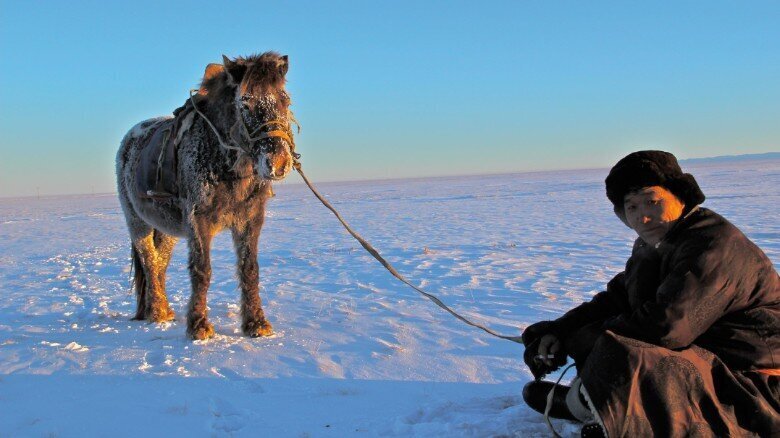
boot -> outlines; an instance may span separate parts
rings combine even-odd
[[[554,383],[547,381],[530,381],[523,389],[523,398],[526,404],[534,410],[543,414],[546,408],[548,393],[552,390]],[[578,422],[579,420],[572,414],[567,405],[566,400],[566,396],[571,387],[568,386],[556,385],[549,416],[553,418],[568,420]]]

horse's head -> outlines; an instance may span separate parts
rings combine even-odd
[[[294,144],[291,124],[294,120],[289,109],[291,101],[285,89],[285,78],[288,68],[288,57],[271,52],[245,58],[240,57],[232,60],[223,56],[224,69],[227,74],[227,82],[234,90],[234,101],[237,119],[231,131],[231,137],[240,141],[253,156],[257,173],[266,179],[275,180],[284,179],[293,168]]]

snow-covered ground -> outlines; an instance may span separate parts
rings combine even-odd
[[[122,214],[114,195],[0,200],[0,436],[377,436],[550,436],[541,416],[523,405],[520,388],[532,377],[522,364],[522,346],[491,337],[458,321],[393,278],[360,247],[301,184],[278,184],[261,240],[261,273],[263,306],[278,335],[254,340],[240,335],[235,260],[228,234],[218,235],[212,251],[213,279],[209,294],[210,316],[218,334],[207,342],[192,342],[185,337],[184,315],[189,293],[185,245],[180,243],[169,271],[168,293],[178,318],[171,324],[151,324],[129,321],[136,306],[129,285],[129,246]],[[516,335],[531,322],[556,316],[597,292],[624,265],[634,236],[612,213],[602,187],[606,169],[492,176],[323,184],[319,186],[349,222],[391,260],[403,274],[462,313],[505,334]],[[742,228],[776,263],[780,262],[780,159],[690,167],[708,197],[706,204]],[[573,424],[554,422],[564,436],[579,433]]]

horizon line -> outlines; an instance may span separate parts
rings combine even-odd
[[[516,175],[550,172],[563,172],[607,169],[607,167],[568,167],[545,169],[472,173],[447,174],[426,176],[416,176],[381,178],[364,178],[333,180],[322,181],[318,184],[334,184],[351,183],[419,180],[439,179],[465,177]],[[10,200],[36,198],[36,199],[62,197],[75,197],[98,196],[117,195],[116,191],[111,192],[53,193],[33,195],[7,195],[0,196],[0,200]],[[679,160],[680,163],[702,160],[714,160],[734,158],[753,159],[780,158],[780,151],[775,152],[751,153],[746,154],[697,157],[691,157]],[[279,181],[281,185],[305,185],[304,181],[290,182],[286,180]]]

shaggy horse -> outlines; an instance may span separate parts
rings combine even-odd
[[[270,182],[283,179],[293,167],[295,153],[291,125],[290,99],[285,90],[285,78],[288,68],[288,57],[269,52],[264,54],[230,60],[223,56],[223,64],[209,64],[198,94],[175,112],[176,116],[146,120],[133,127],[121,142],[116,161],[118,193],[131,238],[137,311],[134,319],[160,323],[174,318],[165,293],[166,270],[177,238],[187,237],[189,251],[189,268],[192,290],[187,316],[187,334],[193,339],[203,340],[213,336],[215,330],[207,318],[207,292],[211,278],[210,247],[213,235],[226,228],[231,231],[238,262],[237,270],[241,291],[242,332],[250,337],[267,336],[273,333],[271,325],[265,318],[259,294],[258,242],[268,198],[273,196]]]

